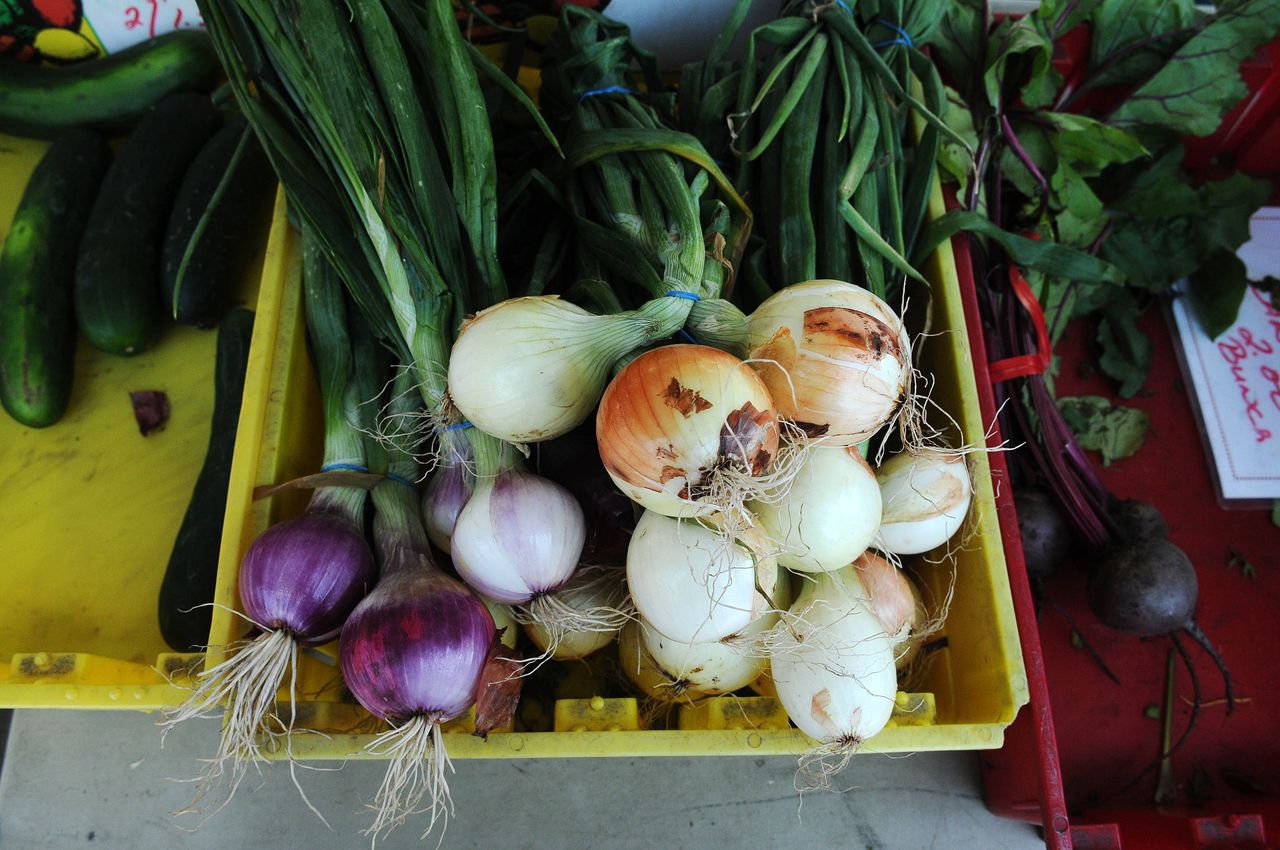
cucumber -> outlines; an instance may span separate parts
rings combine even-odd
[[[257,243],[252,228],[265,226],[275,181],[267,159],[252,130],[241,118],[228,123],[201,149],[185,175],[169,219],[163,253],[162,289],[167,313],[179,322],[206,329],[215,326],[230,306],[235,284],[239,282]]]
[[[218,329],[214,406],[207,452],[174,544],[159,592],[158,617],[161,634],[168,645],[178,652],[199,651],[208,641],[211,619],[210,603],[214,595],[229,480],[253,327],[254,313],[239,308],[226,315]]]
[[[103,137],[89,130],[71,130],[59,136],[47,150],[28,181],[0,255],[0,401],[13,418],[30,427],[46,427],[58,421],[67,408],[72,383],[76,337],[72,303],[75,254],[94,199],[111,159],[111,149]]]
[[[7,63],[0,74],[0,131],[14,135],[47,139],[64,128],[82,126],[113,134],[128,128],[162,98],[175,92],[204,87],[215,80],[220,66],[208,35],[197,30],[182,30],[165,34],[106,57],[63,67]]]
[[[207,96],[185,92],[167,97],[141,119],[119,150],[97,196],[80,247],[76,268],[75,307],[80,329],[93,346],[107,353],[127,355],[146,350],[159,335],[162,317],[160,283],[162,246],[170,211],[186,169],[202,145],[216,130],[221,120]]]

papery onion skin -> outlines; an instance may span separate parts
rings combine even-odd
[[[597,414],[596,431],[601,460],[612,479],[623,492],[645,508],[672,517],[710,516],[718,507],[699,502],[700,488],[706,488],[714,468],[732,462],[755,476],[766,470],[778,451],[779,432],[770,392],[751,368],[730,354],[702,345],[668,345],[644,353],[627,365],[606,388]]]
[[[882,524],[877,534],[877,547],[901,556],[924,553],[944,544],[962,527],[971,503],[972,485],[964,455],[947,450],[927,449],[912,453],[904,452],[889,459],[876,470],[883,502]]]
[[[771,660],[771,669],[778,696],[796,727],[819,742],[855,746],[881,731],[892,715],[897,688],[893,641],[866,602],[866,593],[852,569],[815,574],[783,619],[790,627],[782,630]]]
[[[538,594],[556,591],[568,581],[577,567],[585,539],[583,512],[568,490],[540,476],[514,469],[478,483],[475,491],[459,515],[451,542],[453,563],[460,577],[480,593],[502,604],[524,604]]]
[[[612,362],[643,341],[642,322],[618,316],[595,315],[555,296],[529,296],[505,300],[477,314],[463,326],[450,354],[448,375],[449,393],[454,406],[478,429],[509,442],[526,443],[554,438],[570,431],[589,416],[603,390]]]
[[[852,563],[868,596],[870,607],[884,626],[886,632],[898,640],[904,639],[916,620],[916,600],[910,580],[893,563],[873,552],[867,552]]]
[[[344,682],[361,705],[379,717],[398,721],[419,715],[449,720],[465,712],[475,701],[483,668],[494,641],[495,625],[483,602],[461,583],[432,567],[402,570],[384,577],[351,615],[341,632],[340,661]]]
[[[349,613],[373,586],[377,577],[373,557],[361,531],[348,518],[335,512],[313,511],[273,525],[256,538],[243,559],[239,574],[239,593],[245,615],[268,629],[287,630],[301,645],[317,645],[336,637]]]
[[[796,423],[812,436],[823,436],[828,444],[851,447],[871,437],[890,419],[905,395],[911,375],[911,342],[899,317],[884,301],[855,284],[832,280],[813,280],[787,287],[765,300],[748,319],[750,346],[748,357],[767,385],[779,415]]]
[[[777,559],[784,567],[801,572],[822,572],[844,567],[864,552],[871,543],[881,523],[881,493],[874,473],[856,449],[821,445],[809,449],[809,455],[792,483],[785,499],[776,503],[754,503],[751,507],[764,532],[779,548]]]
[[[754,556],[740,543],[728,543],[715,532],[694,522],[676,520],[648,510],[637,524],[627,556],[627,579],[635,609],[662,635],[685,644],[720,640],[743,631],[770,610],[770,603],[757,589],[771,595],[777,591],[778,571],[773,558]]]

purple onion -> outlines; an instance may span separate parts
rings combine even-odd
[[[403,555],[384,561],[383,578],[348,618],[340,639],[340,664],[345,683],[363,707],[378,716],[397,723],[419,715],[445,722],[463,713],[475,702],[484,666],[494,641],[495,625],[483,602],[462,583],[442,573],[423,557],[402,548]]]
[[[446,553],[451,553],[451,539],[458,516],[470,497],[474,486],[474,477],[463,463],[442,464],[436,470],[428,483],[422,498],[422,516],[430,541]]]
[[[348,615],[376,581],[376,571],[372,555],[361,531],[343,514],[327,511],[313,511],[274,525],[256,539],[242,561],[239,577],[240,597],[245,613],[259,624],[273,630],[287,630],[301,645],[317,645],[336,637]]]
[[[540,476],[512,469],[478,483],[474,493],[459,515],[452,540],[452,558],[458,573],[469,585],[487,597],[506,604],[525,604],[536,596],[558,590],[571,578],[580,560],[585,538],[584,516],[581,507],[567,489]]]

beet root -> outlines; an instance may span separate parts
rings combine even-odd
[[[1198,591],[1195,569],[1184,552],[1166,539],[1150,539],[1122,544],[1108,553],[1091,572],[1088,587],[1089,607],[1101,622],[1118,631],[1141,636],[1161,635],[1184,628],[1193,621]]]
[[[1035,488],[1022,488],[1015,492],[1015,501],[1024,558],[1028,575],[1034,580],[1042,580],[1052,573],[1065,559],[1072,546],[1072,532],[1066,517],[1049,492]]]
[[[1117,528],[1121,540],[1131,542],[1167,538],[1168,534],[1167,524],[1162,514],[1153,504],[1139,500],[1129,499],[1120,502],[1111,516]]]

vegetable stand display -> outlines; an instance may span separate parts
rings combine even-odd
[[[168,650],[156,616],[158,591],[209,440],[214,399],[216,332],[171,325],[151,350],[127,359],[102,353],[80,340],[76,350],[70,404],[61,422],[34,430],[0,414],[0,512],[6,519],[4,568],[0,572],[0,596],[7,601],[0,626],[0,705],[11,707],[120,709],[157,709],[181,699],[182,692],[165,678],[194,659]],[[0,231],[6,233],[29,177],[48,143],[3,135],[0,142]],[[264,293],[276,292],[273,259],[264,263],[265,229],[254,239],[253,258],[235,290],[235,301],[254,307],[265,271]],[[163,391],[172,414],[164,427],[143,437],[131,403],[130,392]],[[271,344],[264,328],[258,328],[254,358],[268,361]],[[249,415],[255,403],[247,396],[243,410]]]
[[[777,699],[752,695],[711,698],[680,707],[665,723],[652,724],[609,666],[606,658],[546,666],[530,678],[513,728],[473,737],[474,715],[470,713],[445,726],[449,756],[484,758],[665,755],[804,754],[814,743],[793,727]],[[893,720],[866,748],[870,753],[999,748],[1004,729],[1028,698],[986,456],[972,455],[974,494],[966,545],[956,551],[954,597],[942,633],[946,647],[937,651],[920,694],[899,694]],[[253,489],[312,474],[319,466],[321,428],[317,392],[306,350],[301,303],[299,239],[279,210],[268,252],[287,273],[270,281],[275,289],[258,306],[262,337],[277,334],[269,357],[253,359],[247,390],[267,399],[262,419],[243,419],[232,478],[216,602],[209,665],[223,659],[221,649],[244,636],[243,622],[228,609],[238,609],[236,581],[241,558],[251,542],[272,523],[301,512],[307,497],[298,491],[285,491],[254,502]],[[950,247],[944,244],[925,267],[933,299],[935,336],[923,346],[921,366],[938,376],[934,399],[956,417],[966,443],[982,443],[987,426],[980,413]],[[336,643],[300,656],[296,727],[321,733],[295,736],[290,746],[296,759],[366,758],[372,735],[351,734],[369,715],[345,696],[336,663]],[[950,566],[936,564],[924,573],[930,594],[945,594],[950,580]],[[934,216],[942,210],[940,193],[930,206]]]

